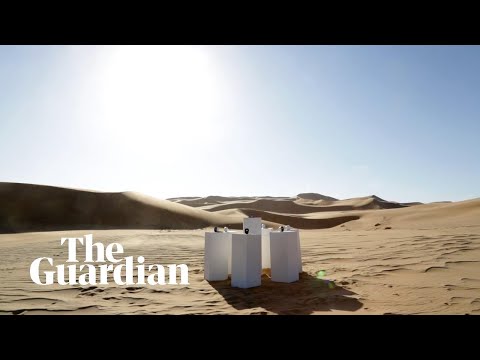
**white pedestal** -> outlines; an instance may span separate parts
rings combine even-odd
[[[269,228],[267,229],[262,229],[262,269],[267,269],[271,268],[270,244],[270,234],[272,230],[273,229]]]
[[[292,230],[295,232],[296,232],[297,240],[297,246],[298,260],[298,264],[299,272],[300,274],[303,270],[302,264],[301,249],[300,237],[299,230],[297,229]]]
[[[272,281],[289,283],[299,280],[299,266],[298,262],[299,260],[297,236],[297,232],[293,231],[286,231],[282,232],[276,231],[271,231],[270,236],[271,264],[271,277]]]
[[[233,287],[246,288],[261,286],[262,257],[261,252],[261,234],[254,235],[250,234],[232,234],[232,269],[231,284]]]
[[[204,267],[204,278],[209,281],[215,281],[226,280],[231,270],[232,240],[232,233],[216,232],[205,232]]]
[[[249,234],[256,235],[261,235],[262,233],[262,226],[261,219],[262,218],[259,217],[255,218],[244,218],[243,223],[243,229],[244,231],[247,227],[249,230]]]
[[[230,236],[228,237],[229,241],[229,245],[228,260],[228,274],[231,275],[232,271],[231,272],[232,264],[232,235],[235,233],[240,234],[240,232],[238,231],[234,231],[230,230],[226,233]]]

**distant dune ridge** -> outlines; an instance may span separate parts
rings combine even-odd
[[[235,197],[211,196],[205,197],[179,197],[166,199],[170,201],[179,203],[193,207],[202,207],[204,206],[221,204],[227,202],[252,201],[260,199],[286,200],[295,200],[295,198],[285,197],[277,197],[265,196],[253,197],[249,196]]]
[[[196,229],[214,226],[227,226],[240,229],[244,216],[261,216],[270,227],[285,224],[304,229],[321,229],[338,227],[344,229],[362,228],[375,230],[388,226],[402,226],[413,221],[436,224],[445,224],[445,220],[450,218],[467,223],[475,216],[479,215],[480,199],[454,203],[399,203],[385,200],[375,195],[364,197],[341,200],[315,193],[303,193],[293,197],[248,196],[238,197],[211,196],[205,197],[181,197],[162,200],[134,192],[109,193],[40,185],[13,183],[0,183],[0,229],[1,233],[79,229]]]
[[[320,200],[333,201],[337,201],[338,199],[331,197],[323,195],[316,193],[301,193],[297,195],[297,198],[301,199],[310,200]]]

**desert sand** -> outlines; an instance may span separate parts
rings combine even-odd
[[[480,199],[426,204],[392,202],[373,195],[360,198],[339,200],[319,194],[302,194],[292,197],[224,197],[156,199],[132,192],[109,193],[26,184],[0,183],[0,314],[480,314]],[[208,282],[203,279],[203,238],[205,230],[217,225],[239,228],[245,215],[260,215],[269,226],[290,225],[301,229],[303,272],[298,282],[290,284],[273,283],[264,273],[261,287],[250,289],[232,289],[228,281]],[[55,262],[65,262],[68,248],[59,244],[60,237],[82,236],[93,233],[96,241],[122,243],[126,255],[145,256],[147,263],[169,264],[182,262],[188,265],[190,285],[166,286],[37,286],[30,280],[29,265],[38,256],[52,256]]]

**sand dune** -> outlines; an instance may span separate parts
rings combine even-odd
[[[321,200],[326,201],[335,201],[339,199],[316,193],[301,193],[294,197],[256,196],[254,197],[250,196],[232,197],[218,196],[196,197],[182,197],[170,198],[166,200],[180,203],[186,205],[194,207],[198,207],[212,205],[229,203],[230,202],[244,202],[242,201],[251,202],[257,200],[263,199],[270,200],[288,200],[293,201],[297,200],[310,201],[317,201]]]
[[[248,202],[260,199],[285,200],[291,200],[293,201],[297,198],[283,197],[274,197],[268,196],[250,197],[246,196],[240,197],[209,196],[205,197],[179,197],[166,199],[170,201],[179,203],[193,207],[201,207],[220,204],[242,202]]]
[[[406,208],[359,212],[349,212],[350,214],[359,216],[358,221],[353,221],[343,225],[343,228],[353,230],[362,230],[383,229],[386,227],[398,229],[431,229],[454,228],[474,226],[480,225],[480,199],[474,199],[465,201],[449,203],[438,203],[424,204]],[[316,214],[311,214],[314,218]]]
[[[324,218],[299,217],[294,215],[313,213],[377,208],[377,200],[373,198],[363,198],[339,201],[317,200],[329,203],[311,206],[301,204],[302,198],[275,198],[263,197],[252,201],[252,198],[230,198],[213,196],[205,198],[209,203],[222,201],[222,204],[197,207],[187,206],[179,202],[156,199],[139,193],[129,192],[110,193],[27,184],[9,183],[0,183],[0,232],[6,233],[11,232],[42,231],[89,228],[94,229],[196,229],[211,226],[227,226],[240,229],[243,216],[262,216],[270,227],[286,223],[299,228],[312,229],[330,228],[360,218],[356,215],[334,214],[328,219]]]
[[[228,226],[235,229],[241,227],[243,216],[261,216],[271,226],[286,224],[303,229],[320,229],[336,227],[343,229],[377,229],[388,227],[408,228],[412,223],[428,226],[443,226],[449,218],[461,225],[473,223],[480,207],[478,199],[464,202],[423,204],[411,206],[384,200],[374,195],[365,197],[340,200],[336,200],[320,194],[300,194],[296,197],[224,197],[214,196],[203,198],[209,205],[195,207],[184,205],[181,201],[200,201],[199,198],[175,198],[177,201],[161,200],[134,192],[109,193],[38,185],[10,183],[0,183],[0,233],[75,229],[195,229],[213,226]]]
[[[196,229],[213,225],[237,227],[241,224],[241,218],[212,213],[165,200],[156,199],[134,192],[108,193],[61,188],[49,186],[10,183],[0,183],[0,232],[14,232],[37,231],[90,228],[103,229],[115,228],[124,229],[132,228],[179,229]]]
[[[289,214],[305,214],[325,211],[329,212],[334,211],[344,211],[359,210],[378,209],[401,208],[408,206],[399,203],[386,201],[374,196],[342,200],[313,200],[298,198],[261,198],[253,200],[245,200],[225,201],[219,204],[213,204],[198,206],[201,209],[213,212],[229,209],[233,209],[238,208],[252,210],[266,211]]]
[[[299,199],[306,200],[312,200],[316,201],[320,200],[329,201],[337,201],[338,199],[320,194],[316,193],[301,193],[297,195],[298,200]]]
[[[264,220],[278,225],[283,224],[289,225],[301,229],[322,229],[331,228],[347,222],[359,219],[361,217],[357,215],[330,214],[330,216],[322,218],[308,218],[297,216],[286,215],[270,212],[247,209],[243,209],[240,211],[246,215],[244,216],[256,217],[260,217]]]
[[[291,200],[280,200],[258,199],[260,200],[248,201],[241,201],[230,202],[218,205],[212,205],[201,207],[201,209],[214,212],[222,210],[239,208],[244,209],[267,211],[271,211],[290,214],[303,214],[321,211],[322,207],[314,206],[301,205]]]
[[[212,211],[217,211],[241,207],[251,209],[259,210],[301,214],[315,211],[312,206],[318,207],[317,211],[345,211],[359,209],[376,209],[397,208],[420,204],[422,203],[402,203],[387,201],[375,195],[364,197],[341,200],[331,197],[316,193],[301,193],[294,197],[274,197],[268,196],[246,197],[225,197],[219,196],[197,197],[180,197],[167,199],[170,201],[179,203],[193,207],[199,207],[205,210]],[[323,210],[323,207],[329,207],[329,210]]]

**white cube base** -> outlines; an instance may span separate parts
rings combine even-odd
[[[204,271],[204,278],[208,281],[215,281],[226,280],[231,272],[232,238],[232,233],[216,232],[206,232],[205,237]]]
[[[262,269],[269,269],[271,268],[270,245],[270,235],[272,228],[267,228],[269,229],[262,229]]]
[[[228,274],[231,275],[232,255],[232,248],[231,244],[232,240],[232,234],[236,233],[240,233],[237,231],[228,230],[227,233],[228,235],[229,233],[229,244],[228,261]]]
[[[232,287],[247,288],[255,287],[261,285],[262,257],[261,251],[262,249],[261,245],[262,241],[260,234],[256,235],[248,233],[250,234],[232,234],[232,266],[231,283]]]
[[[282,232],[276,231],[272,231],[270,234],[271,268],[271,280],[275,282],[283,282],[288,283],[300,280],[299,279],[299,242],[297,242],[297,231],[286,231]]]
[[[249,230],[249,234],[254,235],[261,235],[262,233],[262,225],[260,216],[255,218],[244,218],[243,223],[243,229],[244,231],[247,227]]]
[[[300,274],[303,271],[301,253],[301,247],[299,231],[298,229],[291,230],[295,232],[296,232],[297,241],[297,245],[298,263],[298,270]]]

